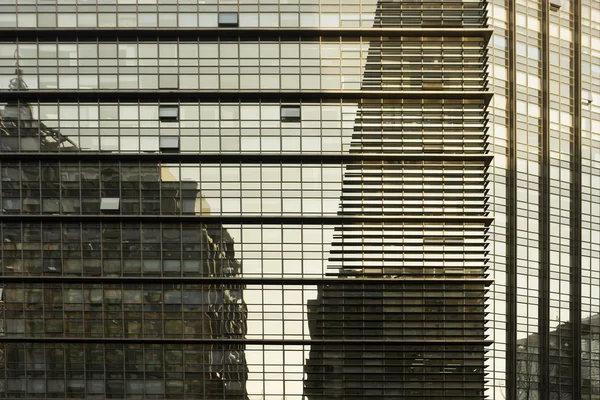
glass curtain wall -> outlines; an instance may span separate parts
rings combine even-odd
[[[279,399],[414,398],[483,399],[486,395],[486,350],[491,341],[486,326],[491,216],[489,169],[492,158],[488,141],[488,21],[485,1],[362,1],[357,4],[256,1],[235,3],[214,1],[15,1],[0,3],[1,61],[0,189],[2,249],[2,335],[0,339],[0,398]]]

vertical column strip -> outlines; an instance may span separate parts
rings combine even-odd
[[[508,132],[509,138],[508,153],[507,186],[507,289],[507,350],[506,354],[507,374],[506,394],[508,400],[517,400],[517,293],[517,128],[516,124],[517,118],[517,103],[516,38],[516,1],[508,0],[508,20],[509,24],[508,53],[508,95],[509,123]]]
[[[542,57],[542,115],[540,158],[539,223],[540,231],[539,248],[540,254],[539,289],[539,347],[540,357],[539,380],[539,399],[550,399],[550,350],[549,335],[550,323],[549,319],[550,309],[550,184],[550,14],[549,1],[541,1],[542,37],[541,49]]]
[[[572,348],[573,354],[572,363],[573,367],[572,372],[573,385],[572,398],[577,399],[581,398],[581,313],[582,238],[582,189],[581,185],[582,175],[582,143],[581,139],[582,133],[581,125],[582,113],[582,102],[581,37],[582,33],[581,26],[581,0],[574,0],[573,5],[573,26],[574,30],[573,53],[573,100],[574,104],[573,111],[573,136],[571,154],[571,201],[570,216],[571,228],[570,235],[571,273],[570,278],[571,292],[570,307],[573,339]]]

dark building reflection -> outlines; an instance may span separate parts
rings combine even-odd
[[[397,162],[366,161],[345,166],[340,216],[365,217],[364,223],[337,226],[329,259],[330,277],[340,278],[321,287],[317,299],[308,302],[310,335],[313,341],[306,367],[305,395],[310,399],[390,398],[485,399],[485,302],[487,287],[487,230],[491,221],[487,211],[487,168],[486,101],[473,93],[486,91],[486,41],[481,33],[444,37],[442,29],[419,36],[385,38],[370,41],[362,88],[372,91],[413,91],[415,96],[399,99],[374,99],[372,94],[359,103],[350,152],[356,154],[398,155]],[[460,2],[444,4],[444,10],[426,2],[398,2],[378,1],[374,27],[437,27],[480,28],[486,26],[484,4]],[[464,95],[447,98],[446,91],[463,91]]]
[[[573,400],[573,342],[573,328],[570,321],[559,325],[550,331],[548,336],[550,349],[549,358],[550,363],[548,373],[550,385],[548,392],[552,400]],[[581,380],[582,398],[589,399],[596,399],[600,397],[600,314],[596,314],[582,319],[581,344]],[[542,372],[540,360],[540,335],[536,333],[528,336],[517,341],[517,394],[519,400],[530,400],[540,398],[541,384],[540,376]]]
[[[247,309],[243,299],[243,284],[185,282],[190,277],[237,277],[241,275],[241,263],[235,258],[234,241],[223,225],[171,219],[167,222],[102,217],[127,214],[176,216],[211,211],[194,182],[179,181],[166,167],[155,162],[107,162],[90,160],[80,162],[52,161],[10,161],[1,164],[2,213],[7,217],[2,223],[2,267],[4,276],[17,279],[1,285],[4,310],[3,335],[8,338],[29,338],[27,342],[4,342],[1,348],[0,392],[8,398],[77,398],[96,399],[115,398],[172,399],[195,398],[246,399],[247,370],[244,344],[218,343],[225,339],[245,339],[247,327]],[[28,103],[8,103],[1,110],[0,150],[4,152],[40,151],[44,153],[80,151],[68,137],[38,121]],[[11,83],[12,90],[26,90],[17,68],[17,76]]]

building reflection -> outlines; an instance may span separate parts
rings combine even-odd
[[[548,391],[551,399],[560,400],[568,400],[573,399],[573,328],[570,321],[559,325],[549,332],[548,338],[550,351],[549,358],[549,378],[550,386]],[[582,319],[581,344],[581,385],[583,399],[600,399],[600,314],[595,314]],[[525,400],[536,399],[540,397],[540,375],[542,370],[540,360],[541,335],[535,333],[517,341],[517,394],[519,400]]]
[[[8,161],[1,164],[2,201],[2,273],[11,280],[2,284],[2,336],[18,340],[3,343],[0,349],[2,393],[10,398],[129,398],[162,399],[203,398],[246,399],[247,368],[243,341],[247,331],[247,312],[241,283],[219,283],[219,278],[241,277],[242,265],[234,256],[234,239],[220,223],[204,223],[173,217],[188,214],[210,215],[210,206],[198,191],[198,182],[180,181],[168,167],[155,162],[108,162],[92,158],[78,162],[42,159],[35,161]],[[0,152],[72,153],[81,151],[70,139],[36,119],[29,103],[8,103],[0,111]],[[27,90],[18,68],[17,75],[11,82],[11,90]],[[154,220],[118,217],[128,214],[155,216]],[[164,214],[172,216],[167,223],[160,220]],[[218,278],[201,283],[198,278]]]
[[[382,99],[364,98],[359,103],[350,150],[353,155],[394,155],[397,159],[389,162],[368,160],[347,165],[345,169],[339,215],[362,220],[358,223],[349,222],[336,228],[329,259],[330,280],[319,289],[318,298],[308,302],[309,327],[313,342],[306,366],[305,395],[310,399],[389,398],[485,399],[485,338],[485,303],[487,288],[491,283],[487,278],[487,232],[491,219],[487,211],[487,103],[471,91],[486,92],[486,40],[477,33],[470,37],[443,37],[443,29],[408,37],[388,37],[370,41],[362,85],[364,89],[381,92]],[[378,0],[374,27],[437,27],[480,28],[485,26],[485,4],[444,4],[444,10],[420,1],[395,3]],[[397,99],[387,98],[382,94],[389,91],[414,92],[413,96]],[[467,73],[458,76],[451,71],[462,62]],[[446,93],[453,90],[464,91],[463,95],[446,99]],[[461,47],[462,53],[452,53]]]

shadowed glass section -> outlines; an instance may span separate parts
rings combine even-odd
[[[41,343],[3,344],[0,348],[0,375],[7,377],[1,391],[9,398],[82,398],[91,399],[124,398],[166,399],[197,398],[246,399],[247,368],[244,339],[247,332],[247,308],[243,298],[244,285],[239,283],[186,284],[183,278],[177,282],[129,283],[113,282],[74,283],[68,279],[77,277],[196,276],[236,278],[241,275],[241,263],[235,258],[233,238],[220,223],[100,223],[71,222],[43,223],[39,221],[2,224],[2,267],[4,276],[53,277],[60,279],[50,282],[3,282],[3,336],[10,339],[42,339]],[[56,162],[4,165],[1,169],[3,213],[41,215],[117,213],[128,210],[154,215],[166,212],[175,214],[208,212],[209,206],[200,194],[197,182],[182,182],[157,163],[139,163],[125,173],[119,173],[119,164],[86,164],[66,166]],[[9,104],[0,111],[1,134],[0,145],[4,151],[30,144],[44,151],[56,149],[79,151],[67,137],[35,120],[27,103]],[[11,83],[12,90],[27,89],[17,68],[17,76]],[[134,205],[127,196],[132,190],[138,194]],[[179,344],[177,340],[195,339],[197,343]]]

